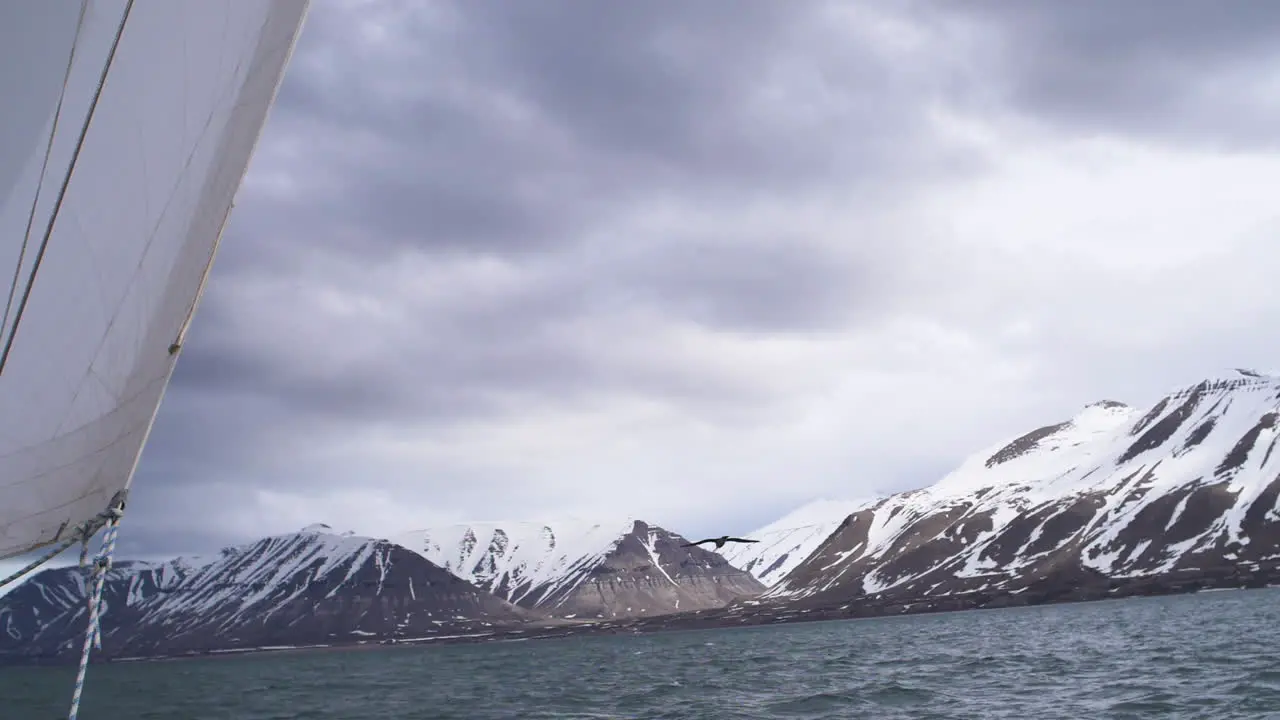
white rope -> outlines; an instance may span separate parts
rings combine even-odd
[[[77,542],[81,543],[79,566],[83,568],[87,564],[88,542],[94,534],[122,511],[127,491],[119,491],[113,499],[110,508],[87,521],[76,526],[73,533],[58,543],[44,555],[0,580],[0,588],[10,584],[42,566],[69,548]]]
[[[91,652],[93,648],[101,649],[100,617],[101,613],[101,601],[107,573],[111,567],[119,523],[124,511],[124,506],[122,502],[107,511],[108,518],[101,551],[94,559],[90,578],[91,586],[88,596],[88,622],[70,709],[67,720],[76,720],[79,708]],[[88,537],[86,534],[81,554],[82,564],[86,557]]]
[[[67,549],[76,542],[80,538],[73,536],[56,545],[54,549],[19,570],[0,580],[0,587],[3,587],[21,578],[27,574],[37,569]]]

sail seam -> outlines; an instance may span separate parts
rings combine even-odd
[[[31,232],[42,191],[44,187],[52,150],[57,134],[67,90],[74,65],[89,0],[82,0],[81,7],[58,100],[56,105],[49,136],[46,146],[39,176],[25,228],[23,241],[16,262],[3,316],[0,320],[0,331],[8,328],[10,315],[20,279],[22,266],[30,243]]]
[[[2,374],[9,357],[36,279],[46,252],[68,188],[112,66],[135,0],[129,0],[126,4],[97,84],[71,156],[67,172],[63,179],[30,272],[10,330],[0,357],[0,374]]]
[[[185,180],[192,163],[208,137],[208,131],[214,120],[214,113],[210,112],[205,120],[196,142],[187,156],[156,221],[149,233],[131,277],[136,277],[142,270],[147,261],[153,244],[169,211],[178,190]],[[95,364],[103,346],[107,341],[114,327],[126,298],[121,297],[111,316],[94,352]],[[74,404],[83,388],[83,384],[94,370],[92,364],[86,370],[59,426],[57,432],[60,434],[72,411]],[[168,354],[173,357],[181,346],[175,341],[168,346]],[[170,370],[161,372],[161,380],[167,384]],[[238,62],[234,71],[238,72],[243,63]],[[191,321],[189,313],[183,327]],[[111,388],[107,388],[108,392],[114,392]],[[223,93],[232,91],[226,88]]]

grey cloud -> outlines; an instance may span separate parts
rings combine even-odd
[[[777,398],[641,337],[616,322],[619,309],[636,309],[713,328],[756,333],[835,331],[873,315],[888,300],[893,254],[864,244],[857,227],[833,229],[846,243],[802,229],[727,231],[690,227],[640,233],[633,222],[650,208],[677,205],[732,219],[746,208],[858,195],[873,205],[909,179],[954,170],[954,157],[934,153],[921,100],[935,91],[862,44],[836,32],[809,2],[522,3],[390,3],[353,12],[334,2],[314,5],[251,171],[258,177],[286,177],[292,187],[243,192],[142,467],[138,486],[167,488],[138,502],[138,538],[165,538],[166,513],[192,515],[221,495],[233,496],[261,483],[298,489],[333,481],[321,469],[263,460],[381,423],[450,426],[622,394],[655,395],[739,423]],[[438,268],[475,256],[500,257],[515,279],[506,287],[458,283],[444,301],[395,297],[396,287],[371,287],[388,264],[428,261]],[[404,315],[399,323],[333,326],[321,336],[305,331],[319,320],[290,289],[317,286],[375,292]],[[386,13],[385,37],[365,43],[356,12]],[[432,472],[431,496],[442,503],[467,478]],[[360,341],[377,345],[357,361],[337,368],[327,357]],[[270,301],[240,292],[246,278],[276,287]],[[614,350],[621,339],[635,343],[634,354]],[[285,315],[263,302],[289,303]]]
[[[258,347],[237,340],[225,306],[212,302],[197,341],[195,332],[174,380],[179,392],[200,393],[208,399],[235,397],[273,401],[278,409],[341,421],[368,423],[406,421],[448,423],[513,412],[512,402],[570,403],[592,393],[635,392],[720,404],[757,401],[751,390],[684,364],[678,357],[664,361],[664,348],[658,346],[631,360],[605,354],[601,346],[616,342],[626,328],[612,329],[606,309],[617,306],[650,307],[715,326],[778,331],[804,329],[840,318],[849,306],[846,280],[830,267],[808,267],[812,262],[779,250],[757,263],[729,258],[719,262],[673,267],[666,271],[651,257],[646,264],[602,278],[560,279],[507,297],[499,304],[470,303],[456,297],[457,308],[411,306],[409,324],[385,326],[385,349],[354,365],[344,365],[330,373],[318,370],[331,347],[317,344],[307,350],[319,359],[314,367],[294,367],[272,354],[272,346]],[[332,344],[352,342],[335,329]]]
[[[656,306],[672,316],[688,318],[711,326],[737,330],[776,332],[842,328],[859,314],[876,309],[892,264],[882,258],[849,259],[839,253],[807,245],[803,239],[782,237],[775,241],[707,242],[693,236],[662,245],[660,251],[645,253],[640,260],[620,268],[617,279],[631,302]]]
[[[960,3],[924,3],[928,13],[944,13],[975,21],[998,32],[998,51],[986,82],[1005,87],[1012,105],[1067,130],[1087,132],[1114,132],[1137,135],[1159,134],[1170,140],[1211,144],[1232,149],[1276,145],[1280,114],[1272,100],[1257,96],[1280,62],[1275,38],[1280,28],[1280,4],[1242,1],[1130,0],[1125,2],[1032,0],[1012,3],[995,0]]]
[[[913,111],[880,74],[875,57],[844,57],[831,72],[849,72],[848,82],[867,80],[865,107],[837,110],[850,124],[831,123],[824,134],[801,135],[744,104],[771,62],[813,49],[794,36],[809,20],[814,4],[732,3],[668,3],[663,6],[447,3],[449,22],[406,4],[388,43],[412,43],[385,55],[415,61],[411,66],[381,67],[358,56],[325,64],[317,60],[350,29],[338,12],[320,13],[309,24],[272,120],[271,133],[309,138],[297,173],[329,191],[287,202],[245,199],[214,276],[276,271],[309,277],[301,258],[334,251],[354,266],[387,259],[389,249],[450,255],[463,251],[507,253],[530,281],[495,304],[464,293],[446,307],[414,307],[414,322],[392,341],[380,365],[346,369],[340,377],[310,376],[230,340],[228,317],[248,317],[255,311],[215,287],[206,297],[195,336],[175,384],[274,396],[300,412],[445,418],[495,411],[502,393],[521,390],[559,398],[611,386],[727,397],[741,388],[724,388],[695,369],[605,366],[592,347],[608,340],[608,321],[597,322],[597,338],[566,336],[567,321],[621,305],[642,305],[711,326],[774,331],[838,327],[870,302],[888,264],[869,254],[858,268],[819,245],[783,237],[619,237],[614,226],[633,203],[684,193],[718,207],[797,196],[842,173],[842,184],[877,175],[888,183],[891,149],[906,158]],[[513,97],[540,121],[516,128],[478,98]],[[838,160],[843,147],[880,160],[853,166]],[[889,149],[882,144],[891,127],[899,135]]]
[[[224,488],[222,492],[194,494],[163,486],[158,477],[139,477],[131,496],[125,520],[121,524],[115,557],[126,559],[148,558],[165,559],[181,555],[202,555],[248,540],[225,525],[225,513],[234,511],[237,494]]]
[[[594,151],[644,166],[655,164],[696,165],[713,174],[749,170],[743,162],[775,159],[786,148],[755,143],[742,119],[727,113],[742,103],[749,89],[763,80],[770,62],[788,39],[788,32],[812,11],[814,3],[800,2],[785,6],[765,1],[726,3],[665,1],[642,5],[602,5],[577,2],[469,4],[466,13],[479,38],[477,45],[490,49],[508,72],[515,88]],[[768,162],[762,170],[776,174],[778,163]]]
[[[889,183],[896,167],[921,160],[911,140],[921,127],[912,89],[903,86],[891,63],[852,43],[813,42],[815,2],[662,3],[639,6],[573,3],[460,3],[404,8],[379,54],[323,61],[329,44],[349,43],[350,24],[331,12],[310,24],[273,117],[273,133],[305,135],[309,156],[298,160],[317,185],[298,203],[242,210],[269,220],[279,243],[286,227],[310,229],[303,237],[345,227],[347,252],[362,255],[406,245],[432,251],[526,253],[573,247],[585,241],[583,230],[603,223],[628,202],[673,192],[721,205],[813,191],[819,183]],[[802,96],[762,99],[776,85],[806,84]]]

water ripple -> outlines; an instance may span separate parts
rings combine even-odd
[[[82,717],[92,720],[155,720],[178,717],[194,720],[337,720],[392,717],[413,720],[490,720],[514,718],[717,720],[788,718],[809,720],[855,717],[932,719],[973,718],[1280,718],[1280,673],[1271,648],[1280,647],[1280,596],[1271,590],[979,612],[654,635],[563,639],[523,643],[324,652],[93,667],[88,680]],[[55,717],[63,714],[72,679],[69,670],[0,669],[0,717]]]

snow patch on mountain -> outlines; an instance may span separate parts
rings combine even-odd
[[[298,532],[301,534],[321,534],[336,535],[344,537],[355,537],[356,533],[352,530],[338,531],[331,526],[325,523],[314,523],[305,527]]]
[[[1089,405],[1068,421],[1044,427],[986,448],[973,455],[931,488],[931,492],[939,494],[965,495],[981,488],[1017,482],[1030,475],[1036,477],[1053,476],[1067,471],[1086,460],[1101,448],[1094,441],[1133,420],[1138,411],[1127,405],[1113,401],[1102,401]]]
[[[1120,579],[1245,562],[1272,562],[1280,558],[1280,452],[1275,452],[1280,435],[1280,377],[1236,373],[1177,389],[1143,412],[1110,401],[1091,405],[1070,421],[1042,428],[981,451],[934,486],[891,496],[856,512],[819,551],[767,592],[765,597],[796,598],[835,593],[844,596],[890,592],[951,592],[1004,589],[1073,567]]]
[[[837,500],[819,499],[794,510],[783,517],[745,536],[760,542],[752,544],[730,543],[717,552],[731,564],[752,574],[768,587],[779,581],[814,552],[840,525],[851,514],[875,502],[879,498],[866,498],[859,500]]]
[[[404,547],[383,540],[331,532],[326,528],[311,525],[302,532],[273,536],[240,546],[226,548],[210,559],[177,558],[163,563],[120,561],[108,571],[104,593],[103,635],[105,656],[146,655],[240,648],[434,635],[452,628],[520,624],[536,616],[462,580]],[[76,650],[86,608],[86,572],[76,567],[51,569],[38,573],[0,601],[0,656],[58,656]]]
[[[497,521],[475,522],[418,530],[394,536],[389,540],[412,550],[456,575],[509,601],[529,607],[536,607],[546,598],[564,594],[580,584],[618,545],[635,526],[635,518],[626,517],[603,522],[570,518],[554,521]]]
[[[172,615],[194,613],[209,613],[232,604],[239,606],[232,618],[238,618],[250,613],[260,613],[267,617],[309,590],[312,581],[329,577],[341,569],[341,577],[331,582],[325,597],[331,597],[352,579],[367,562],[372,562],[382,570],[375,594],[380,592],[390,548],[373,539],[332,533],[328,527],[317,524],[295,533],[270,536],[248,546],[224,549],[221,560],[206,564],[183,567],[193,559],[182,558],[169,569],[168,575],[179,579],[188,591],[186,602],[167,603],[156,609],[155,619],[163,619]],[[290,587],[289,592],[281,593],[281,587]]]

